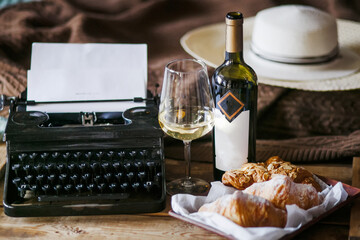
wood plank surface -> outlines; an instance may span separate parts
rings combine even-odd
[[[162,212],[149,214],[119,215],[83,216],[49,217],[15,218],[9,217],[4,214],[2,203],[0,207],[0,239],[24,239],[22,238],[35,239],[103,239],[223,239],[223,238],[211,232],[171,217],[166,213],[171,209],[169,196],[167,196],[167,202],[166,207]],[[346,239],[349,233],[349,222],[350,208],[346,209],[341,209],[314,226],[306,230],[299,235],[294,239]],[[347,182],[350,175],[351,166],[343,164],[339,165],[320,165],[303,165],[308,169],[320,175],[327,176],[329,174],[339,181]],[[209,160],[207,162],[200,158],[199,161],[195,160],[192,164],[192,176],[202,178],[208,181],[212,181],[212,165]],[[183,176],[185,165],[180,156],[179,159],[166,159],[166,179],[169,180]],[[3,178],[0,182],[0,197],[2,200],[3,188]],[[5,161],[5,156],[1,156],[0,161]],[[5,149],[4,145],[1,146]]]

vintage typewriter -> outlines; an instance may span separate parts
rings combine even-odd
[[[165,207],[165,183],[163,134],[157,123],[157,109],[156,98],[147,99],[133,99],[137,101],[147,100],[146,107],[138,107],[129,109],[123,112],[61,113],[47,113],[36,111],[26,111],[24,107],[29,104],[37,104],[33,102],[27,102],[25,97],[9,98],[2,96],[2,105],[8,104],[10,108],[10,113],[5,133],[7,148],[7,161],[5,177],[4,200],[4,210],[7,215],[16,217],[33,216],[86,215],[155,212],[160,211]]]

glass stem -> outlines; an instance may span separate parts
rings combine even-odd
[[[185,173],[186,179],[190,180],[191,178],[190,174],[191,170],[191,141],[187,140],[185,141],[184,139],[184,155],[186,167],[185,168]]]

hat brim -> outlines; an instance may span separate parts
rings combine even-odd
[[[263,59],[251,52],[250,47],[251,37],[254,21],[254,17],[250,18],[246,18],[244,24],[244,59],[257,73],[259,82],[271,85],[307,90],[323,91],[340,90],[347,90],[360,88],[360,24],[352,21],[339,19],[337,20],[340,50],[339,56],[335,59],[325,63],[300,65],[279,63]],[[221,64],[224,60],[225,42],[225,25],[223,23],[205,26],[195,29],[187,33],[181,38],[180,42],[185,51],[194,57],[202,60],[208,65],[215,68]]]

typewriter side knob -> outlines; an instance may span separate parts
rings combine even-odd
[[[12,117],[11,119],[15,124],[22,125],[39,125],[49,120],[49,115],[43,112],[35,111],[29,111],[27,112],[15,112]]]
[[[157,111],[155,108],[145,107],[134,107],[136,108],[131,108],[127,110],[123,113],[123,117],[125,121],[125,125],[131,124],[134,121],[140,120],[147,121],[157,119],[158,112]]]

